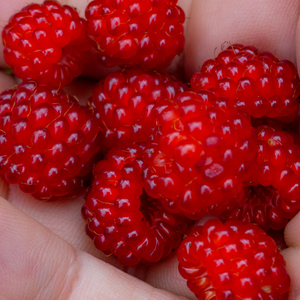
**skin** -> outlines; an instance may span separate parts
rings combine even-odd
[[[164,261],[149,267],[124,268],[112,257],[107,257],[95,249],[92,242],[85,234],[83,221],[81,217],[80,210],[84,202],[83,196],[79,195],[76,199],[46,203],[40,202],[21,192],[17,185],[7,186],[0,178],[0,283],[1,299],[22,300],[44,299],[49,300],[105,299],[144,300],[150,299],[156,300],[196,299],[186,286],[185,281],[178,275],[176,257],[172,256]],[[271,51],[280,59],[289,59],[300,67],[300,25],[299,20],[300,2],[296,0],[253,0],[249,1],[231,0],[216,0],[212,1],[200,0],[183,0],[178,3],[185,11],[187,17],[186,24],[186,46],[184,54],[175,59],[168,71],[181,77],[185,75],[187,81],[207,59],[215,57],[222,49],[231,43],[241,43],[245,45],[254,45],[262,51]],[[298,214],[287,226],[285,230],[286,243],[290,247],[283,252],[292,283],[291,287],[290,300],[300,300],[300,278],[298,270],[300,269],[300,215]],[[75,95],[83,102],[90,96],[94,83],[108,73],[114,71],[101,68],[93,56],[84,73],[84,77],[78,79],[64,90]],[[11,0],[9,1],[0,1],[0,28],[4,27],[10,16],[28,4],[28,0]],[[18,82],[13,76],[0,72],[0,91],[10,88]],[[77,7],[82,16],[88,1],[76,0],[62,1],[62,3]],[[0,68],[7,68],[4,59],[0,48]]]

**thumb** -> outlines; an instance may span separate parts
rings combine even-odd
[[[291,300],[300,299],[300,280],[299,276],[300,260],[300,236],[299,232],[300,220],[300,213],[298,213],[293,219],[289,221],[284,231],[285,241],[288,247],[282,251],[284,257],[286,262],[287,271],[291,278],[291,288],[289,298]]]
[[[157,289],[145,283],[82,251],[77,251],[69,244],[33,219],[20,211],[4,199],[0,197],[0,280],[1,299],[22,300],[40,299],[51,300],[66,300],[103,299],[107,300],[128,299],[177,300],[186,298],[176,296],[166,291]]]

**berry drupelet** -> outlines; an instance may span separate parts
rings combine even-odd
[[[99,129],[98,122],[94,115],[86,108],[82,107],[74,97],[68,95],[61,89],[51,89],[32,80],[23,82],[15,89],[6,90],[0,94],[0,174],[4,174],[7,183],[18,184],[23,192],[32,194],[36,198],[42,200],[49,200],[54,197],[61,197],[72,193],[82,185],[81,178],[91,170],[92,158],[100,150],[98,137]]]
[[[208,59],[202,66],[200,72],[194,74],[191,79],[191,87],[196,92],[202,89],[207,89],[211,91],[218,97],[223,96],[227,97],[235,102],[237,106],[243,109],[254,118],[260,118],[264,116],[290,122],[296,117],[299,109],[298,98],[300,94],[300,84],[297,74],[297,70],[293,63],[287,60],[279,60],[272,54],[268,52],[260,52],[253,46],[245,46],[238,44],[233,44],[219,54],[216,59]]]
[[[134,69],[126,72],[117,72],[109,74],[106,78],[98,83],[94,89],[92,96],[89,103],[99,121],[101,127],[103,138],[103,149],[107,149],[133,142],[145,142],[154,138],[150,136],[154,134],[154,130],[157,126],[155,118],[152,118],[151,111],[156,104],[173,100],[177,94],[188,89],[185,84],[165,73],[159,72],[151,72],[145,73],[140,70]]]
[[[199,300],[224,300],[228,299],[235,300],[246,299],[250,300],[259,299],[279,299],[284,300],[288,299],[288,294],[290,286],[290,278],[286,271],[284,258],[280,253],[274,240],[255,224],[243,224],[237,221],[228,221],[224,224],[219,220],[209,220],[203,226],[199,226],[193,229],[186,239],[184,239],[177,252],[177,256],[179,261],[179,271],[183,278],[187,279],[187,285]]]
[[[182,9],[177,5],[177,0],[115,0],[111,1],[105,0],[94,0],[88,4],[85,13],[88,23],[88,34],[95,43],[99,59],[104,66],[109,67],[120,65],[123,66],[137,66],[147,70],[154,69],[162,69],[168,67],[175,56],[181,53],[184,47],[184,31],[183,24],[185,20],[185,15]]]
[[[79,76],[83,69],[83,63],[86,59],[86,52],[92,48],[92,44],[87,36],[87,23],[85,19],[80,18],[77,11],[73,8],[66,5],[62,5],[56,1],[47,0],[40,4],[30,4],[11,17],[8,24],[4,28],[2,32],[2,39],[4,46],[4,57],[8,65],[12,67],[14,74],[20,78],[25,79],[34,79],[40,83],[47,84],[52,86],[61,87],[71,82],[73,78]]]
[[[87,234],[92,238],[97,248],[107,254],[114,254],[122,264],[126,266],[131,266],[136,265],[142,262],[156,262],[162,258],[168,256],[173,250],[179,246],[182,236],[191,222],[181,214],[173,214],[165,210],[159,201],[150,198],[143,190],[143,183],[141,178],[141,174],[144,164],[142,158],[144,145],[133,144],[129,146],[111,149],[108,153],[106,159],[101,161],[96,164],[93,170],[94,180],[90,190],[85,200],[85,204],[82,209],[82,214],[85,221]]]

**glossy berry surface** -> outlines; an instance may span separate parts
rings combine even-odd
[[[2,32],[2,39],[4,46],[4,57],[8,65],[12,67],[14,74],[18,77],[24,79],[33,79],[41,83],[53,86],[61,87],[71,82],[72,79],[80,75],[83,69],[83,63],[85,60],[86,51],[91,49],[92,45],[87,36],[86,31],[87,27],[86,20],[80,18],[77,11],[73,8],[67,5],[62,5],[55,1],[45,1],[41,4],[30,4],[11,17],[8,24],[4,28]]]
[[[183,10],[177,5],[177,0],[115,0],[111,1],[105,0],[94,0],[88,4],[85,13],[88,24],[88,34],[95,43],[99,59],[104,66],[109,67],[118,65],[125,66],[138,66],[144,69],[162,69],[169,66],[174,57],[182,52],[184,47],[184,34],[183,24],[185,20],[185,16]]]
[[[245,198],[234,210],[229,213],[224,213],[225,219],[238,219],[245,223],[253,222],[257,224],[264,229],[267,230],[271,228],[277,230],[284,228],[290,218],[291,220],[298,212],[300,208],[300,196],[299,192],[300,184],[299,170],[300,162],[299,136],[293,132],[289,132],[267,125],[263,125],[256,128],[257,136],[257,154],[256,161],[253,165],[250,180],[246,185],[245,192]]]
[[[103,147],[107,149],[133,142],[146,142],[154,132],[157,125],[155,117],[153,118],[151,113],[154,106],[169,100],[174,100],[175,96],[181,92],[187,89],[187,86],[178,80],[165,73],[157,72],[151,72],[145,73],[140,70],[132,70],[125,72],[117,72],[109,74],[106,78],[98,83],[94,89],[92,97],[89,103],[99,121],[102,130],[103,140]]]
[[[228,214],[225,214],[227,219],[236,219],[240,220],[244,223],[255,223],[266,231],[267,231],[271,228],[275,230],[279,230],[284,228],[290,219],[291,219],[299,212],[299,208],[296,208],[286,202],[280,195],[277,189],[272,186],[264,186],[260,185],[245,187],[245,196],[242,202]]]
[[[256,163],[253,167],[251,180],[248,185],[255,185],[260,184],[264,186],[273,186],[280,194],[287,203],[295,207],[299,208],[300,196],[300,174],[299,172],[300,160],[299,137],[284,131],[278,130],[270,126],[261,126],[256,129],[258,138]]]
[[[298,110],[298,98],[300,94],[300,86],[296,67],[290,61],[277,59],[274,55],[268,52],[259,52],[256,47],[236,44],[230,46],[219,54],[216,59],[209,59],[203,64],[200,72],[194,74],[191,80],[191,86],[194,91],[198,91],[202,89],[207,89],[213,92],[217,96],[224,96],[229,98],[236,102],[236,105],[242,108],[249,114],[255,118],[260,118],[264,116],[271,118],[277,118],[290,122],[297,116]]]
[[[173,214],[166,211],[162,206],[159,201],[150,198],[143,190],[143,183],[141,178],[141,174],[143,166],[142,153],[143,145],[132,144],[132,146],[112,149],[108,153],[106,159],[101,161],[95,165],[93,172],[94,180],[90,190],[86,198],[82,211],[83,218],[86,222],[86,229],[89,236],[93,239],[95,246],[106,254],[111,255],[115,255],[122,264],[126,266],[132,266],[142,262],[156,262],[170,254],[172,250],[178,247],[181,241],[182,234],[185,233],[190,222],[180,214]]]
[[[203,226],[199,226],[193,229],[189,235],[182,243],[177,252],[177,256],[179,261],[179,271],[183,278],[187,279],[187,285],[199,300],[204,300],[208,299],[212,300],[265,299],[288,299],[288,295],[290,284],[290,278],[286,271],[284,258],[280,253],[274,240],[269,236],[260,228],[253,224],[243,224],[237,221],[229,221],[224,224],[219,220],[209,220]]]
[[[81,187],[81,177],[91,170],[92,157],[98,152],[99,148],[98,138],[99,128],[96,118],[87,108],[82,107],[74,97],[68,95],[61,89],[51,89],[32,81],[24,81],[15,89],[6,90],[0,94],[0,174],[3,174],[8,183],[18,184],[23,192],[32,194],[36,198],[42,200],[49,200],[54,197],[62,197]]]
[[[159,125],[160,136],[157,142],[146,145],[144,157],[146,166],[142,173],[146,191],[151,197],[161,200],[165,207],[171,211],[177,212],[181,211],[193,219],[199,219],[207,213],[215,215],[219,215],[225,207],[236,205],[243,197],[243,182],[249,180],[250,172],[256,153],[256,138],[248,116],[238,109],[227,98],[217,98],[209,90],[198,93],[188,91],[180,93],[176,96],[173,103],[165,102],[154,107],[152,111]]]

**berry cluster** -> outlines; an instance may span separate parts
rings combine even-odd
[[[289,61],[278,59],[270,52],[260,52],[253,46],[231,45],[216,57],[205,62],[200,71],[194,74],[188,84],[184,83],[163,71],[184,48],[183,24],[186,16],[175,0],[94,0],[87,5],[84,19],[71,7],[52,0],[47,0],[40,4],[31,4],[12,16],[2,32],[5,60],[16,76],[23,80],[19,85],[0,94],[0,172],[9,184],[19,184],[21,190],[40,200],[47,200],[73,196],[90,182],[82,210],[86,231],[98,249],[109,255],[115,255],[124,266],[154,263],[166,257],[178,248],[179,271],[198,299],[287,299],[290,283],[283,258],[278,251],[276,244],[265,231],[283,229],[300,209],[300,141],[298,129],[294,130],[299,108],[300,84],[295,66]],[[76,98],[66,94],[62,88],[82,73],[85,60],[95,50],[100,62],[104,67],[121,66],[123,71],[111,73],[96,84],[86,106],[80,105]],[[208,214],[217,218],[192,229],[191,224]]]

